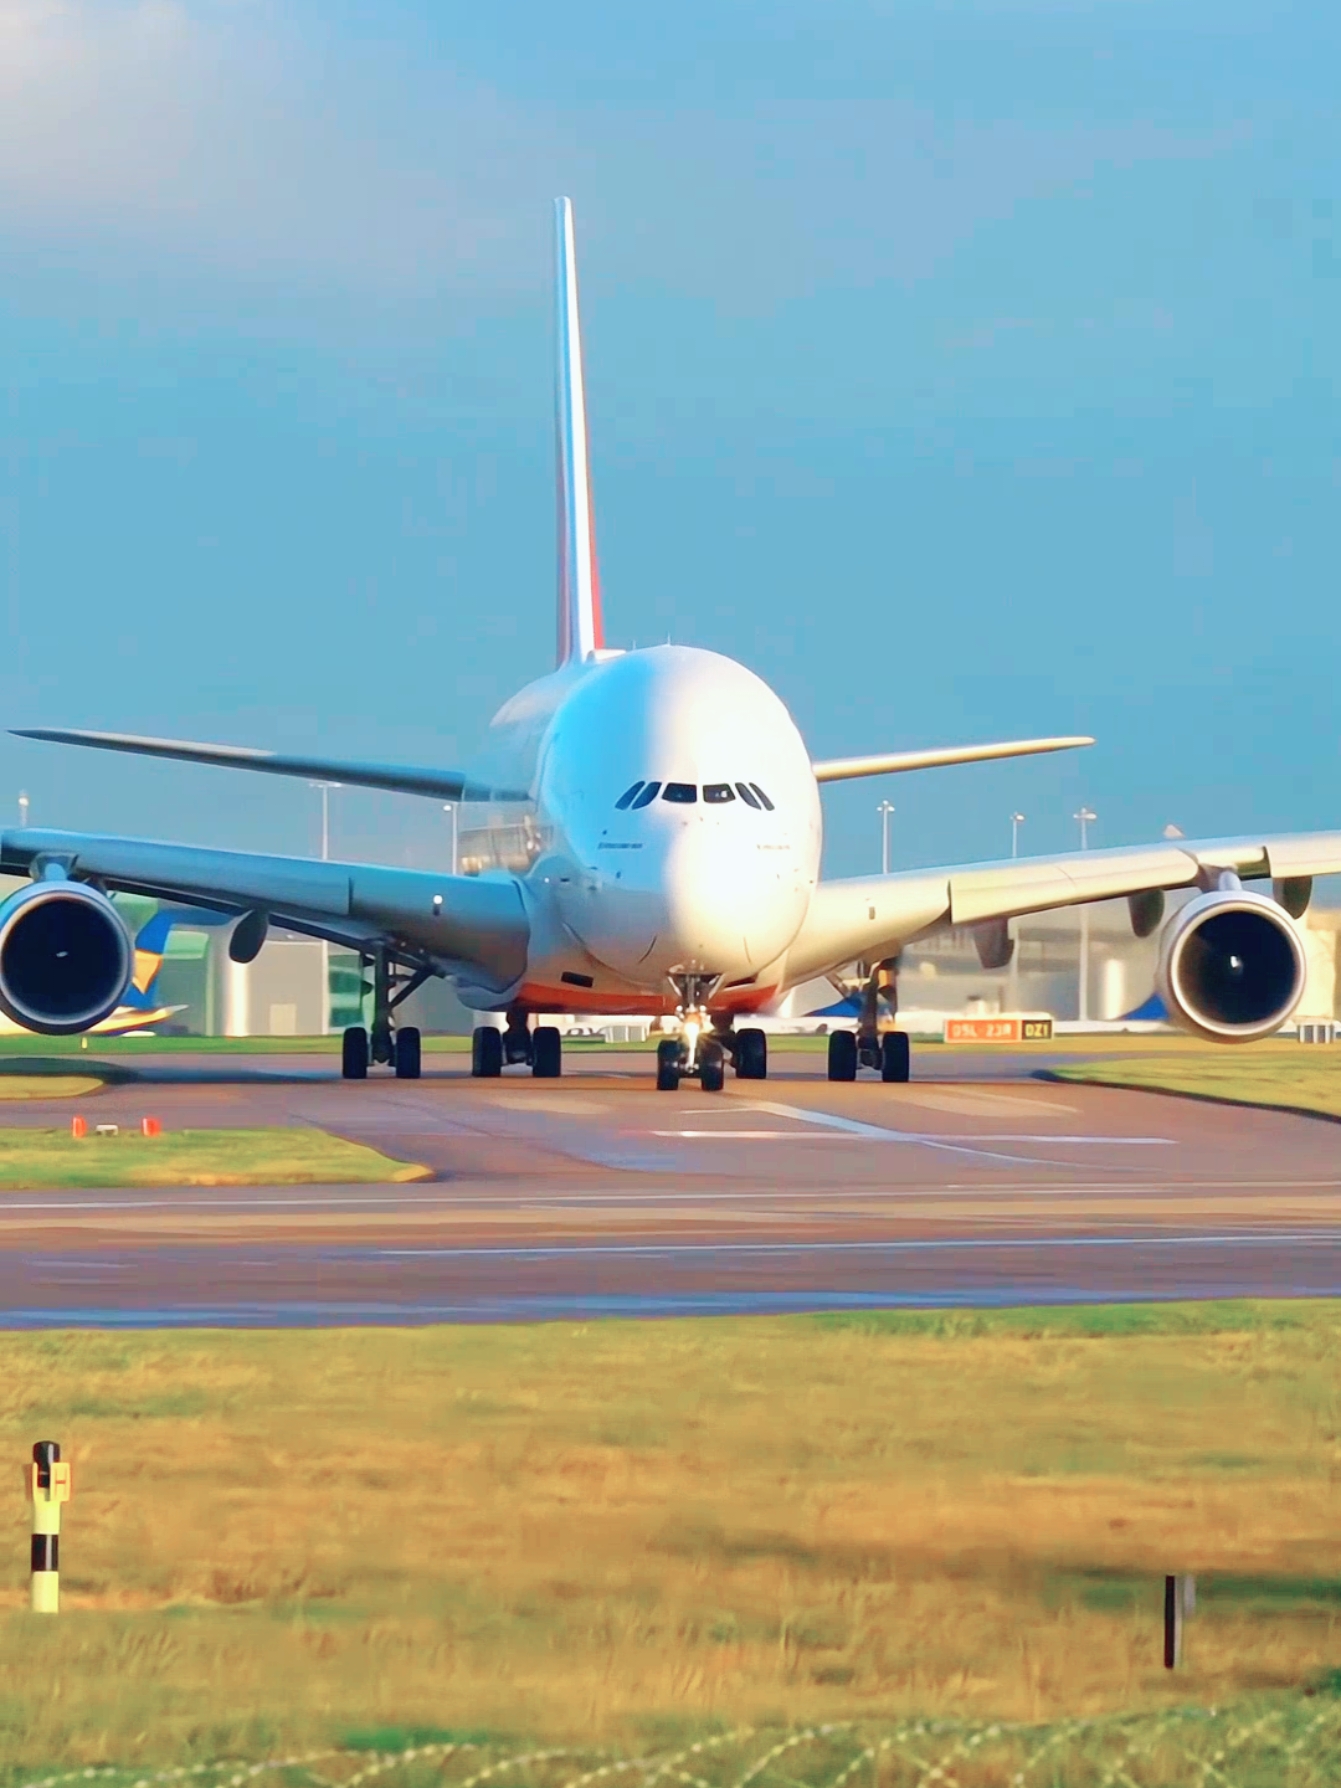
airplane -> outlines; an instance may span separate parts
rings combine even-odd
[[[827,1076],[844,1083],[866,1068],[897,1084],[910,1076],[908,1035],[876,1025],[877,999],[896,1008],[898,955],[905,945],[948,925],[972,929],[984,967],[1004,967],[1013,949],[1009,921],[1024,914],[1125,895],[1136,934],[1160,932],[1158,986],[1171,1018],[1185,1029],[1227,1044],[1268,1035],[1290,1019],[1305,991],[1305,955],[1297,926],[1318,875],[1341,871],[1341,832],[1163,842],[823,881],[821,791],[827,783],[1090,746],[1089,737],[1052,737],[814,761],[781,698],[744,664],[685,644],[624,651],[606,646],[594,529],[572,205],[556,200],[558,640],[556,667],[507,701],[492,721],[485,749],[470,772],[71,729],[18,728],[22,738],[423,795],[463,805],[470,818],[469,875],[257,854],[114,836],[25,828],[0,834],[0,869],[31,877],[0,909],[0,1009],[25,1027],[57,1035],[93,1029],[119,1007],[134,977],[132,942],[108,895],[115,889],[199,904],[235,915],[228,951],[235,962],[254,960],[272,923],[350,948],[371,968],[372,1022],[343,1033],[342,1076],[365,1081],[372,1062],[411,1080],[421,1074],[420,1032],[397,1019],[403,1000],[432,976],[451,977],[462,1000],[485,1018],[472,1034],[471,1073],[492,1079],[509,1063],[548,1079],[562,1072],[562,1034],[546,1017],[593,1012],[660,1017],[656,1087],[672,1091],[687,1077],[720,1092],[729,1064],[741,1080],[767,1078],[767,1039],[756,1018],[796,985],[856,961],[869,966],[870,990],[858,1028],[830,1035]],[[1165,919],[1165,890],[1197,891]],[[1270,894],[1243,886],[1269,879]]]

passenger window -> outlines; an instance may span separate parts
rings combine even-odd
[[[653,781],[645,784],[631,805],[634,810],[645,808],[656,798],[661,786],[659,782]]]
[[[630,805],[639,791],[643,786],[643,782],[639,780],[626,790],[616,803],[617,810],[626,810]]]
[[[746,784],[738,782],[735,786],[741,800],[752,808],[759,810],[760,802],[756,796]]]
[[[764,808],[770,812],[774,811],[774,804],[758,784],[751,783],[750,786],[753,791],[758,797]]]
[[[703,792],[703,798],[706,803],[721,804],[734,801],[735,797],[729,782],[720,784],[704,785]]]
[[[692,804],[697,802],[697,786],[691,784],[676,782],[668,782],[665,786],[664,792],[662,797],[665,801],[680,804]]]

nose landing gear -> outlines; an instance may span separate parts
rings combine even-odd
[[[708,999],[720,980],[719,976],[686,974],[671,976],[679,1001],[678,1017],[681,1031],[677,1037],[663,1039],[657,1046],[657,1089],[664,1091],[677,1090],[682,1077],[697,1077],[704,1092],[718,1092],[724,1088],[726,1050],[722,1041],[712,1033],[712,1021],[706,1009]]]

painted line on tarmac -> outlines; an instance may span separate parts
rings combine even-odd
[[[828,1113],[766,1101],[757,1101],[753,1109],[853,1136],[876,1140],[901,1142],[934,1150],[1018,1165],[1023,1164],[1065,1168],[1071,1164],[1042,1158],[1003,1154],[965,1142],[944,1141],[933,1135],[895,1130]]]
[[[1104,1136],[1044,1133],[1032,1134],[991,1133],[972,1136],[971,1143],[1012,1143],[1111,1146],[1176,1146],[1174,1139],[1142,1136]],[[803,1140],[829,1141],[830,1137],[806,1131],[679,1129],[650,1131],[651,1135],[664,1138],[794,1141]],[[872,1134],[848,1133],[842,1139],[856,1141],[897,1141],[936,1144],[959,1143],[956,1135],[872,1130]]]
[[[1259,1248],[1303,1244],[1341,1249],[1341,1230],[1270,1232],[1171,1233],[1164,1231],[1108,1236],[1067,1236],[834,1241],[755,1243],[720,1241],[701,1243],[651,1242],[554,1245],[393,1248],[341,1251],[341,1259],[362,1256],[391,1259],[453,1259],[554,1260],[594,1257],[695,1257],[704,1255],[765,1257],[838,1254],[917,1254],[1081,1249],[1100,1250],[1158,1248],[1233,1247]]]

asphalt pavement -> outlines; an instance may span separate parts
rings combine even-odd
[[[821,1056],[777,1054],[767,1083],[730,1081],[724,1094],[656,1093],[648,1055],[570,1052],[562,1081],[539,1082],[518,1071],[491,1083],[470,1080],[463,1056],[428,1056],[423,1081],[342,1084],[332,1057],[145,1055],[134,1080],[82,1100],[91,1119],[132,1124],[152,1114],[168,1128],[270,1124],[327,1129],[432,1169],[433,1178],[409,1184],[0,1193],[0,1325],[346,1324],[1062,1303],[1243,1295],[1341,1294],[1341,1129],[1319,1119],[1035,1079],[1047,1056],[938,1052],[919,1061],[909,1086],[828,1084]],[[68,1123],[71,1102],[6,1101],[6,1124]]]

